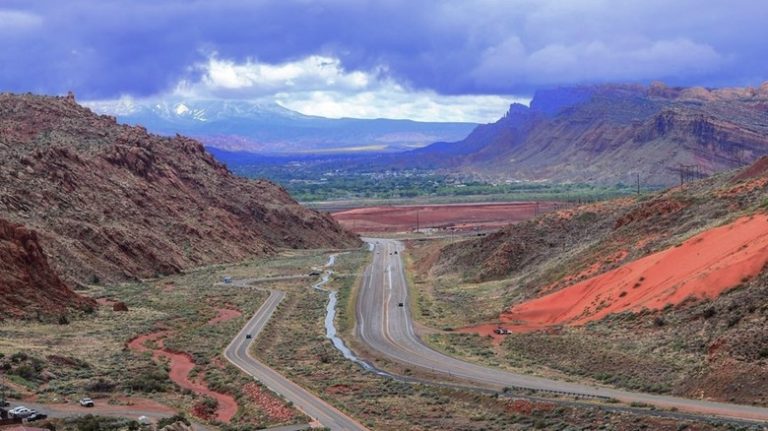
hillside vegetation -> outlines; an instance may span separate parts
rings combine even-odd
[[[449,244],[441,248],[420,245],[411,251],[418,273],[415,280],[421,294],[422,315],[434,325],[448,326],[484,336],[474,340],[463,334],[434,336],[434,343],[481,360],[508,367],[576,375],[636,389],[767,405],[768,393],[762,389],[768,378],[768,353],[763,329],[768,322],[768,246],[764,243],[768,232],[768,159],[761,159],[749,168],[690,183],[660,193],[593,204],[547,214],[530,221],[512,225],[486,237]],[[491,333],[499,323],[516,333],[505,338]],[[486,336],[493,336],[499,347],[484,346]],[[476,306],[496,311],[466,314]],[[461,301],[452,300],[462,291],[465,295]]]
[[[0,94],[0,217],[35,231],[52,268],[70,282],[94,283],[152,277],[210,264],[237,261],[251,257],[272,254],[283,248],[341,248],[359,245],[359,239],[344,230],[328,216],[300,206],[281,188],[267,181],[254,181],[235,176],[209,154],[199,142],[181,136],[165,137],[149,134],[143,127],[119,125],[113,117],[97,115],[77,104],[72,96],[64,97]],[[28,284],[33,289],[45,289],[31,279]]]

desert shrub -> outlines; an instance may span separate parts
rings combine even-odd
[[[122,418],[115,418],[89,415],[67,418],[64,422],[63,430],[94,431],[107,431],[128,429],[135,430],[139,429],[139,424],[135,421],[129,420]]]
[[[162,418],[158,421],[157,428],[160,429],[166,426],[171,425],[178,422],[181,422],[188,426],[191,424],[184,414],[180,413],[168,418]]]
[[[117,385],[115,383],[99,378],[97,381],[88,383],[85,387],[86,391],[91,392],[110,392],[114,391]]]
[[[742,317],[740,314],[736,314],[729,317],[726,323],[729,328],[734,326],[738,324],[741,321]]]
[[[28,355],[26,353],[22,352],[18,352],[13,354],[10,358],[10,359],[13,363],[17,363],[25,361],[28,359]]]
[[[166,392],[168,388],[169,379],[167,374],[161,370],[157,369],[152,369],[139,372],[124,382],[122,386],[135,391],[146,392]]]

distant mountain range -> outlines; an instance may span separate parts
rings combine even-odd
[[[226,101],[113,104],[109,107],[89,104],[95,111],[116,113],[121,122],[142,124],[153,131],[170,135],[178,131],[198,137],[233,169],[252,164],[284,164],[299,160],[313,165],[315,170],[330,169],[361,171],[413,168],[474,175],[484,179],[608,184],[633,184],[639,179],[643,186],[663,186],[677,183],[683,178],[700,177],[746,165],[768,154],[768,83],[758,87],[712,89],[668,87],[660,82],[648,86],[629,84],[576,86],[546,89],[536,92],[529,106],[514,103],[504,117],[492,124],[478,125],[463,123],[422,123],[404,120],[385,120],[329,119],[305,116],[276,105]]]
[[[419,166],[508,179],[567,182],[612,183],[635,183],[638,174],[643,184],[664,185],[678,183],[680,176],[702,176],[748,164],[768,153],[768,82],[757,88],[706,89],[702,88],[670,88],[659,82],[649,86],[631,85],[601,85],[557,88],[537,92],[529,107],[514,103],[507,114],[496,123],[478,126],[467,138],[455,143],[437,143],[411,152],[390,162],[396,166]]]
[[[142,125],[152,132],[168,135],[179,133],[195,137],[207,146],[223,150],[267,154],[345,153],[356,152],[386,152],[410,150],[440,141],[457,141],[466,137],[477,125],[473,123],[437,123],[387,119],[333,119],[304,115],[273,103],[260,103],[244,101],[200,100],[183,100],[143,101],[131,99],[122,99],[117,101],[84,103],[96,112],[116,116],[121,123]]]

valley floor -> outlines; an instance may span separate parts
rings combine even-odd
[[[91,395],[98,405],[92,413],[115,415],[124,407],[128,416],[150,405],[161,406],[161,416],[177,411],[212,428],[232,430],[305,422],[309,419],[265,388],[253,382],[221,357],[223,348],[267,297],[265,292],[220,284],[224,277],[265,279],[257,287],[278,288],[287,294],[264,331],[254,342],[253,355],[373,430],[452,430],[563,429],[592,429],[596,424],[619,428],[640,423],[651,429],[677,430],[681,419],[649,416],[640,411],[526,396],[500,397],[493,394],[421,384],[404,383],[371,373],[344,358],[325,337],[324,323],[327,294],[310,288],[315,278],[308,275],[325,264],[328,253],[321,251],[305,252],[287,252],[278,257],[246,262],[240,265],[204,268],[181,275],[138,283],[109,286],[90,286],[84,293],[97,297],[101,305],[93,315],[74,316],[67,325],[51,325],[27,322],[5,322],[0,328],[2,361],[9,364],[6,372],[15,398],[42,406],[68,401],[71,406],[80,396]],[[339,302],[336,325],[347,341],[355,324],[354,303],[361,270],[371,259],[368,250],[349,251],[340,255],[327,288],[338,291]],[[729,429],[728,425],[683,421],[694,429]],[[114,311],[118,302],[126,305],[128,311]],[[234,399],[235,411],[227,406]]]

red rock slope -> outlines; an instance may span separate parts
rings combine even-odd
[[[96,304],[91,300],[79,296],[63,283],[50,267],[38,241],[36,233],[22,226],[0,219],[0,320],[11,318],[65,314],[68,308],[86,309]]]
[[[160,275],[208,264],[234,261],[272,253],[281,248],[333,248],[357,246],[360,239],[344,230],[327,215],[301,207],[281,188],[267,181],[253,181],[235,176],[207,152],[199,142],[181,136],[163,137],[147,133],[144,128],[117,124],[112,117],[97,115],[75,103],[74,98],[0,94],[0,215],[36,230],[53,266],[69,279],[81,281],[116,280]]]
[[[764,214],[739,219],[727,225],[707,230],[689,239],[678,246],[669,248],[621,266],[615,269],[547,295],[518,304],[502,315],[502,320],[515,324],[518,330],[533,329],[559,324],[582,324],[603,318],[609,314],[627,311],[637,312],[642,309],[660,310],[669,305],[677,305],[689,298],[715,298],[724,291],[760,274],[768,261],[768,219]]]

